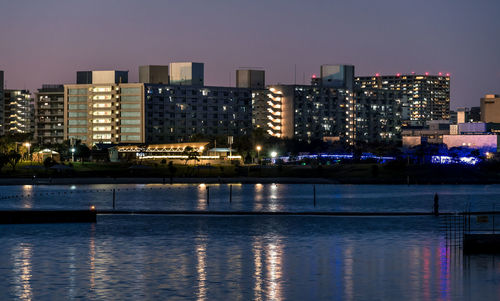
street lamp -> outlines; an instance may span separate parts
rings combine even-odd
[[[72,154],[72,162],[74,162],[74,158],[75,148],[74,147],[70,149],[70,150]]]
[[[26,146],[28,149],[28,159],[30,159],[30,151],[31,143],[27,142],[23,145]]]
[[[260,157],[260,153],[261,147],[260,145],[257,145],[256,149],[258,154],[257,158],[259,162]]]

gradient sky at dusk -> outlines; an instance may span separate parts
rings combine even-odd
[[[31,1],[23,0],[9,1],[3,0],[0,11],[0,70],[5,70],[6,88],[26,88],[33,91],[44,83],[74,83],[76,70],[129,69],[129,81],[138,81],[138,65],[153,64],[167,64],[173,61],[197,61],[205,63],[205,83],[209,85],[235,85],[234,70],[240,67],[263,67],[266,71],[267,83],[294,83],[294,64],[297,68],[297,83],[308,82],[311,75],[319,72],[319,65],[326,63],[346,63],[356,65],[356,75],[438,72],[451,72],[452,108],[479,105],[479,98],[488,93],[500,93],[500,0],[424,0],[416,1],[394,0],[354,0],[350,1],[320,0],[270,0],[266,1],[194,0],[173,1],[163,0],[88,0],[84,1],[58,0]]]

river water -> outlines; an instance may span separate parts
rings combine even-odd
[[[464,256],[459,247],[449,247],[440,228],[440,219],[432,216],[406,217],[325,217],[303,216],[189,216],[99,215],[97,224],[0,225],[0,299],[43,300],[69,299],[114,300],[158,299],[163,300],[457,300],[498,300],[500,296],[500,255],[478,255]],[[256,185],[233,185],[233,199],[229,204],[229,187],[225,185],[210,185],[210,203],[206,203],[206,187],[198,185],[140,185],[0,186],[0,209],[28,208],[47,209],[83,209],[93,204],[100,208],[111,209],[112,189],[116,189],[116,209],[212,210],[361,211],[429,211],[436,192],[439,196],[442,211],[460,211],[469,204],[474,209],[491,209],[500,194],[500,186],[424,186],[316,185],[317,205],[313,207],[312,185]]]

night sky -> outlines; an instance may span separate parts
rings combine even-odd
[[[165,0],[97,0],[75,1],[68,0],[14,1],[2,0],[0,12],[0,70],[5,70],[7,88],[25,88],[33,91],[44,83],[74,83],[76,70],[99,70],[110,69],[129,70],[129,81],[138,81],[138,65],[155,64],[167,64],[173,61],[196,61],[205,63],[205,84],[210,85],[235,85],[234,70],[240,67],[260,67],[266,69],[267,83],[294,83],[294,64],[297,71],[296,82],[301,84],[313,74],[318,74],[320,65],[326,63],[343,63],[356,65],[356,75],[411,73],[451,73],[452,108],[479,105],[479,98],[488,93],[500,93],[500,0],[424,0],[416,1],[394,0],[309,1],[279,0],[260,1],[200,0],[169,1]]]

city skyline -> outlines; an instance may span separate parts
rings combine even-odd
[[[308,84],[311,75],[318,75],[320,64],[337,63],[356,65],[356,75],[367,76],[376,74],[451,73],[451,107],[478,106],[480,98],[486,94],[499,93],[500,71],[500,60],[496,54],[500,49],[500,41],[488,38],[497,35],[500,21],[493,16],[500,4],[493,1],[470,3],[466,1],[424,2],[408,4],[397,1],[342,3],[332,3],[321,1],[305,4],[300,2],[280,1],[269,3],[263,1],[234,3],[224,1],[169,3],[150,1],[145,5],[136,1],[118,1],[74,3],[53,0],[42,3],[33,2],[28,6],[18,3],[5,3],[0,17],[0,34],[7,42],[0,44],[0,70],[5,70],[6,88],[27,89],[33,92],[44,84],[69,84],[75,82],[74,73],[79,70],[130,70],[130,82],[138,82],[138,66],[150,64],[162,65],[177,61],[199,61],[205,63],[206,85],[235,86],[235,70],[241,67],[260,67],[266,70],[267,84]]]

